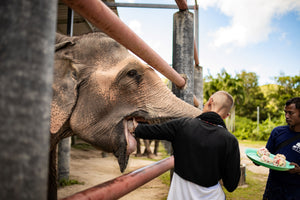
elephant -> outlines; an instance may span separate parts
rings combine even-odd
[[[147,157],[151,159],[152,159],[159,154],[156,153],[158,152],[159,144],[160,141],[159,140],[149,140],[143,139],[144,144],[145,148],[143,154],[141,151],[141,143],[139,138],[136,138],[137,144],[136,153],[136,157],[146,156]],[[154,149],[153,154],[151,149],[152,148],[150,148],[152,141],[154,141]]]
[[[201,114],[201,110],[183,101],[175,96],[166,86],[158,75],[154,70],[131,53],[123,46],[105,34],[100,32],[95,32],[77,36],[70,37],[57,33],[56,36],[55,49],[54,72],[52,90],[53,88],[53,95],[51,106],[50,133],[51,137],[49,169],[49,180],[48,199],[57,199],[56,172],[56,147],[58,142],[64,138],[75,135],[100,150],[112,153],[117,159],[121,172],[125,171],[130,154],[136,150],[136,141],[132,134],[128,131],[128,123],[134,118],[138,121],[146,123],[150,123],[181,117],[194,117]]]

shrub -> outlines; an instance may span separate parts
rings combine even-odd
[[[285,125],[285,117],[283,113],[279,118],[273,118],[275,119],[271,119],[270,115],[266,120],[262,121],[259,125],[259,131],[257,127],[257,122],[244,117],[235,116],[235,132],[233,133],[238,139],[245,140],[261,140],[266,141],[269,137],[271,132],[275,127]]]

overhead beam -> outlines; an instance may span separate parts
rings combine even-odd
[[[150,8],[167,9],[178,9],[178,5],[174,4],[152,4],[136,3],[118,3],[108,2],[104,2],[107,6],[112,7],[124,7],[141,8]],[[194,9],[194,6],[187,6],[188,9]]]

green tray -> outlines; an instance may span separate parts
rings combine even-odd
[[[257,154],[257,150],[259,149],[251,148],[247,148],[245,151],[247,157],[255,163],[262,166],[275,170],[282,171],[286,171],[294,168],[295,167],[294,165],[290,165],[290,162],[286,161],[286,166],[284,167],[275,166],[272,164],[267,163],[260,161],[260,157]],[[275,155],[271,154],[270,153],[270,157],[273,159]]]

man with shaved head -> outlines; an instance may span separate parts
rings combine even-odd
[[[228,93],[224,91],[218,91],[211,96],[206,104],[204,105],[203,112],[215,112],[219,114],[220,115],[222,119],[224,119],[230,115],[230,111],[233,105],[233,100],[232,96]]]
[[[183,118],[177,119],[164,123],[156,125],[139,124],[134,120],[134,132],[136,137],[146,139],[157,139],[170,141],[172,144],[175,163],[174,168],[174,172],[168,196],[168,200],[186,200],[184,199],[194,200],[198,199],[205,200],[225,200],[225,195],[218,181],[222,180],[224,187],[230,192],[234,191],[238,185],[240,177],[240,155],[238,142],[235,136],[228,131],[223,120],[228,116],[233,104],[233,99],[231,95],[224,91],[218,91],[212,95],[204,106],[202,114],[195,118]]]

